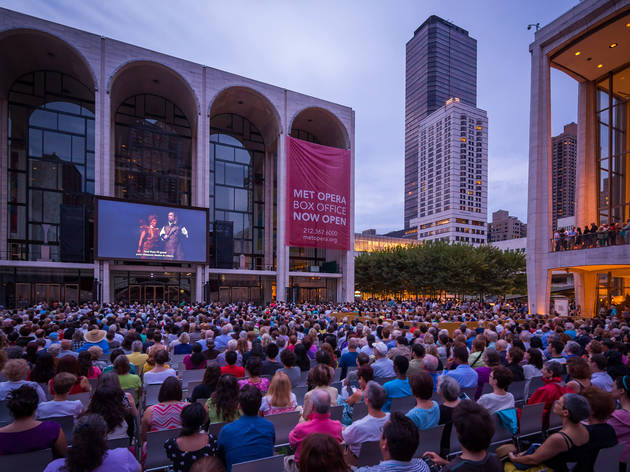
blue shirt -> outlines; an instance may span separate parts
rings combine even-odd
[[[477,387],[478,381],[478,373],[467,364],[460,364],[453,370],[448,371],[443,375],[447,375],[456,379],[460,385],[461,388]]]
[[[233,464],[254,460],[267,457],[274,455],[275,431],[274,425],[270,421],[258,416],[249,416],[245,415],[235,421],[226,425],[221,429],[218,440],[219,453],[223,458],[226,464],[226,471],[230,472]]]
[[[428,465],[422,460],[418,458],[413,458],[410,462],[406,462],[394,460],[383,461],[379,464],[375,466],[366,466],[357,469],[356,472],[430,472]]]
[[[383,412],[389,412],[391,407],[392,399],[395,398],[401,398],[413,395],[411,389],[408,379],[402,380],[397,378],[383,384],[383,388],[387,391],[387,400],[382,409]]]
[[[220,350],[225,350],[229,341],[234,338],[229,335],[223,334],[218,336],[217,336],[214,341],[215,349]]]
[[[393,361],[385,357],[377,360],[371,364],[373,371],[375,379],[382,379],[395,377],[395,373],[393,367]]]
[[[356,366],[356,360],[358,356],[358,352],[349,352],[342,354],[340,359],[339,366],[342,369],[340,378],[343,379],[346,377],[348,367]]]
[[[110,351],[109,347],[109,343],[105,338],[97,343],[95,343],[85,342],[78,351],[79,352],[85,351],[89,349],[89,348],[93,346],[97,346],[101,348],[103,352],[103,354],[108,354]]]
[[[412,409],[408,412],[406,416],[413,420],[417,427],[421,430],[426,430],[434,427],[438,425],[440,416],[440,412],[438,403],[433,400],[433,405],[431,409],[425,409],[416,407]]]

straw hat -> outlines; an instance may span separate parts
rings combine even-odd
[[[84,338],[86,342],[91,343],[97,343],[101,341],[105,338],[106,334],[105,330],[93,329],[84,334]]]

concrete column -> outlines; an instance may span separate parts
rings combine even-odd
[[[0,206],[0,259],[9,259],[8,248],[8,204],[8,177],[7,173],[8,163],[8,101],[6,96],[0,97],[0,201],[5,203]]]
[[[355,112],[352,110],[351,127],[349,134],[351,138],[350,148],[351,154],[351,171],[350,194],[351,201],[350,224],[350,249],[343,254],[344,261],[343,268],[343,301],[351,303],[354,299],[354,250],[355,228],[355,208],[356,204],[355,197],[355,147],[354,143],[355,129]]]
[[[110,265],[109,261],[102,261],[102,266],[100,282],[101,282],[102,296],[102,303],[110,303],[112,299],[111,288],[111,280]]]
[[[264,182],[264,199],[265,205],[264,209],[265,213],[264,218],[264,270],[271,270],[273,266],[273,257],[274,243],[273,239],[274,207],[273,201],[274,197],[274,181],[276,162],[275,156],[276,152],[270,149],[276,149],[278,145],[277,139],[265,152]]]
[[[276,228],[277,245],[276,297],[278,301],[286,301],[286,289],[288,285],[289,279],[288,273],[289,269],[289,249],[286,245],[285,230],[286,212],[286,138],[284,131],[278,136],[277,180],[277,230]],[[285,117],[286,115],[286,103],[285,105]],[[283,131],[286,126],[283,124]],[[285,103],[286,101],[286,91],[285,93]],[[287,123],[285,118],[284,123]]]
[[[206,67],[203,67],[201,97],[200,109],[197,116],[197,124],[196,139],[192,159],[193,163],[192,186],[192,205],[205,208],[209,207],[209,120],[206,93]]]
[[[194,301],[198,303],[204,301],[204,291],[203,289],[205,281],[205,273],[204,266],[200,265],[196,265],[195,289],[195,294]]]
[[[547,269],[546,258],[550,251],[551,229],[551,174],[550,157],[551,153],[550,92],[550,68],[548,59],[539,46],[533,45],[531,49],[531,70],[530,143],[528,199],[528,228],[527,257],[528,301],[530,313],[549,314],[550,286],[550,274]]]
[[[597,296],[598,273],[595,271],[580,271],[574,273],[574,280],[576,299],[576,304],[580,307],[582,316],[590,318],[594,316]]]
[[[575,210],[576,220],[576,225],[582,227],[593,222],[598,222],[598,202],[597,161],[596,108],[595,87],[594,82],[580,82],[578,92],[578,124],[577,147],[576,178],[576,206]]]

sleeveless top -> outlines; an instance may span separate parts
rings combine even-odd
[[[576,446],[571,438],[563,431],[558,432],[563,438],[568,449],[567,451],[563,451],[545,462],[545,465],[550,468],[555,472],[567,472],[567,462],[578,462],[582,454],[586,451],[589,440],[583,446]]]
[[[179,402],[171,404],[157,404],[152,406],[151,427],[151,431],[159,431],[173,429],[181,428],[181,421],[180,417],[181,411],[187,404],[186,402]]]

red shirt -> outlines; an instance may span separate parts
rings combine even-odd
[[[540,403],[544,403],[545,404],[543,412],[543,424],[546,429],[549,424],[549,416],[552,409],[553,403],[566,393],[574,393],[571,389],[562,384],[562,380],[558,376],[550,379],[543,379],[545,385],[537,389],[531,396],[527,403],[528,405]]]
[[[221,374],[229,374],[233,375],[238,378],[244,377],[245,373],[245,369],[243,367],[239,367],[235,365],[228,365],[221,367]]]

